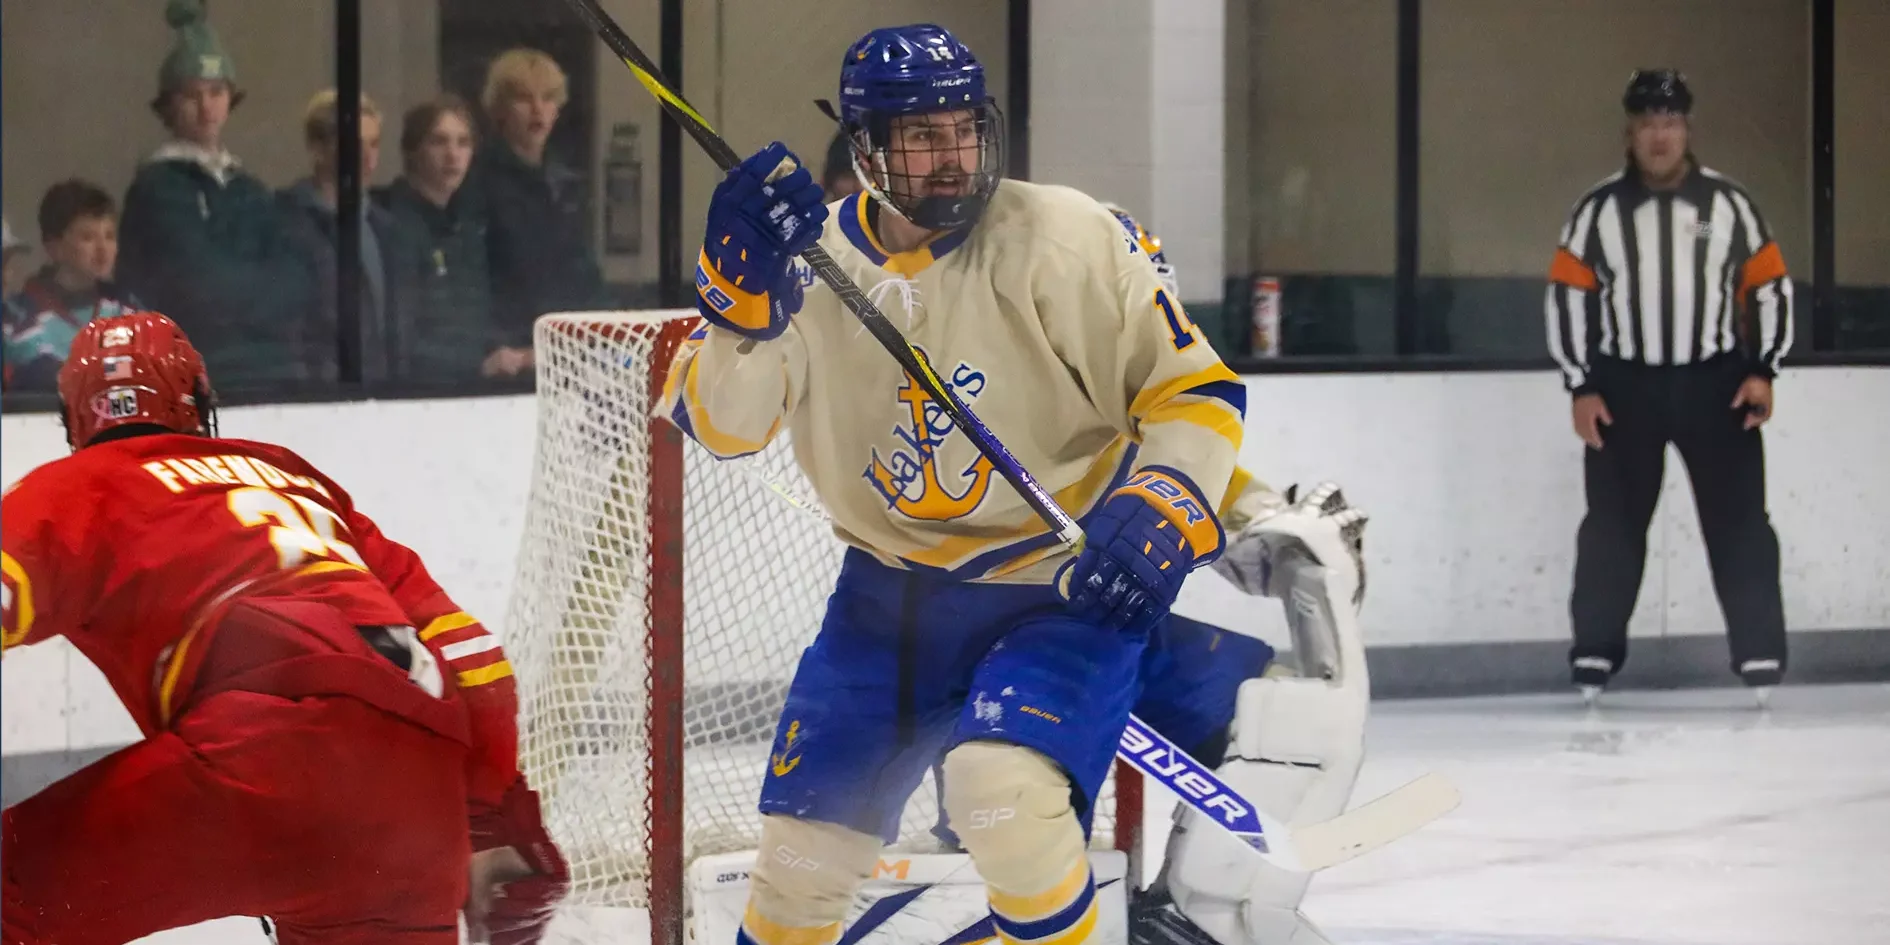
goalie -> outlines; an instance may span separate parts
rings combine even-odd
[[[1222,518],[1234,540],[1213,569],[1245,593],[1283,600],[1298,672],[1272,661],[1273,651],[1257,639],[1174,615],[1157,635],[1137,714],[1207,764],[1216,766],[1219,777],[1248,800],[1295,823],[1316,823],[1343,813],[1362,761],[1369,686],[1355,612],[1365,589],[1361,542],[1366,514],[1348,507],[1337,487],[1326,483],[1296,501],[1238,473]],[[1297,910],[1313,874],[1289,872],[1266,863],[1240,842],[1184,806],[1170,836],[1161,871],[1152,887],[1133,907],[1131,938],[1139,945],[1329,945],[1329,940]],[[1228,698],[1230,675],[1240,676],[1233,699]]]
[[[1208,766],[1248,800],[1296,823],[1319,822],[1343,813],[1360,766],[1369,688],[1356,612],[1364,591],[1362,540],[1366,514],[1348,507],[1336,486],[1324,484],[1302,498],[1279,494],[1238,468],[1218,512],[1230,538],[1227,552],[1210,567],[1244,593],[1283,601],[1298,673],[1274,661],[1274,650],[1257,638],[1173,614],[1154,635],[1144,669],[1145,689],[1135,714]],[[1271,866],[1183,804],[1156,882],[1133,907],[1131,936],[1140,945],[1328,945],[1328,939],[1297,910],[1312,876]],[[1180,296],[1176,271],[1158,239],[1118,205],[1107,205],[1147,256],[1172,295]]]

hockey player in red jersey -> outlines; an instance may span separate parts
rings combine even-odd
[[[7,493],[2,511],[5,649],[63,635],[101,670],[146,736],[4,812],[4,945],[117,945],[157,931],[231,915],[270,916],[282,945],[448,945],[458,942],[458,911],[499,945],[537,942],[568,881],[565,864],[541,824],[536,797],[516,768],[515,685],[498,641],[447,597],[411,550],[382,536],[340,487],[292,451],[268,444],[215,437],[211,387],[201,359],[177,325],[153,312],[92,321],[79,332],[58,381],[71,456],[35,469]]]

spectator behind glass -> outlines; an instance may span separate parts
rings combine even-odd
[[[234,67],[196,0],[170,0],[165,15],[178,36],[159,73],[159,93],[151,104],[172,137],[141,164],[127,193],[120,228],[119,278],[146,304],[170,316],[188,332],[223,389],[306,377],[300,352],[314,289],[306,266],[287,239],[269,187],[245,170],[221,142],[224,125],[243,95],[236,85]]]
[[[26,278],[31,247],[17,237],[8,221],[0,216],[0,282],[3,282],[4,295],[10,296],[22,286]]]
[[[821,181],[826,200],[830,203],[862,191],[862,187],[853,166],[851,142],[843,130],[834,135],[827,150]]]
[[[376,196],[391,212],[395,236],[390,242],[389,281],[404,328],[410,329],[410,342],[402,347],[404,376],[422,380],[471,379],[480,375],[482,361],[500,342],[493,319],[491,274],[487,253],[488,222],[478,188],[463,187],[470,169],[475,145],[473,112],[463,100],[450,95],[410,108],[403,120],[400,142],[404,174]]]
[[[536,317],[548,312],[592,309],[603,303],[601,273],[591,253],[583,211],[582,176],[545,153],[549,136],[567,99],[566,75],[551,57],[536,49],[518,48],[499,55],[489,67],[481,103],[497,137],[480,150],[474,173],[490,213],[489,241],[496,316],[504,341],[486,360],[482,369],[487,376],[510,376],[531,368],[531,326]]]
[[[138,302],[111,280],[118,253],[116,206],[111,196],[96,185],[78,179],[51,186],[41,201],[37,218],[49,262],[27,280],[19,293],[8,298],[6,308],[8,330],[3,352],[9,389],[54,390],[60,368],[79,329],[94,318],[107,317],[138,309]]]
[[[277,192],[286,230],[308,267],[317,292],[304,355],[311,375],[332,380],[336,375],[338,304],[338,235],[337,214],[339,161],[336,90],[326,89],[313,96],[304,110],[303,137],[311,162],[311,175]],[[358,228],[361,270],[359,313],[363,380],[385,380],[403,339],[402,326],[390,303],[386,263],[394,224],[388,211],[364,199],[354,225]],[[364,94],[359,104],[360,180],[369,180],[377,167],[382,123],[377,105]]]

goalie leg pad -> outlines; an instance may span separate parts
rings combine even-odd
[[[1096,923],[1097,910],[1083,834],[1071,802],[1071,785],[1067,776],[1043,754],[1027,747],[994,741],[976,740],[962,743],[947,753],[944,763],[944,797],[948,815],[986,884],[997,931],[1007,942],[1074,943],[1086,939]]]
[[[760,849],[750,879],[750,895],[739,938],[741,945],[829,945],[839,939],[843,921],[857,889],[870,875],[882,845],[878,837],[834,824],[777,815],[764,815]]]
[[[1357,694],[1323,680],[1270,676],[1245,683],[1240,693],[1233,757],[1218,770],[1219,777],[1257,805],[1275,811],[1295,824],[1317,823],[1343,813],[1363,759],[1364,700]],[[1163,879],[1181,913],[1223,944],[1324,942],[1297,911],[1312,874],[1289,872],[1267,864],[1192,810],[1185,810],[1170,840]]]
[[[1256,804],[1298,824],[1317,823],[1343,813],[1363,759],[1363,736],[1369,701],[1369,679],[1351,595],[1356,586],[1348,560],[1340,558],[1334,567],[1323,567],[1296,549],[1275,558],[1274,584],[1284,601],[1297,659],[1306,677],[1269,675],[1242,683],[1237,700],[1229,760],[1217,771],[1222,779]],[[1297,911],[1312,876],[1271,867],[1191,811],[1185,811],[1171,837],[1163,880],[1181,913],[1224,945],[1324,943],[1326,938]]]

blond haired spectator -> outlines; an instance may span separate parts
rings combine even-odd
[[[603,302],[601,274],[590,249],[583,176],[548,153],[550,137],[569,95],[566,74],[550,56],[536,49],[520,48],[501,53],[490,65],[480,102],[496,138],[480,150],[474,174],[490,213],[489,245],[497,321],[502,339],[482,367],[487,376],[510,376],[530,368],[532,320],[545,312],[594,308]]]
[[[138,169],[125,197],[119,231],[118,275],[127,289],[187,330],[221,389],[239,388],[259,383],[301,379],[301,336],[314,288],[284,229],[268,186],[247,171],[222,142],[224,126],[243,97],[233,61],[205,18],[202,0],[171,0],[164,11],[176,38],[158,73],[158,93],[151,105],[170,136]]]
[[[317,287],[317,299],[304,356],[314,377],[334,377],[338,310],[338,188],[340,161],[336,90],[327,88],[313,96],[303,111],[303,138],[311,164],[311,174],[276,194],[290,235],[300,249]],[[393,222],[386,210],[362,199],[354,226],[358,227],[361,275],[359,308],[363,379],[377,380],[388,377],[400,331],[390,301],[386,263]],[[382,122],[377,105],[364,94],[359,102],[360,177],[365,183],[377,168]]]

